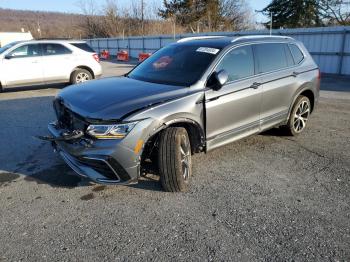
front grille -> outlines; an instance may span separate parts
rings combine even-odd
[[[71,110],[64,106],[63,102],[62,102],[59,98],[54,101],[54,106],[59,124],[62,128],[67,129],[71,131],[76,130],[80,130],[85,131],[89,124],[89,123],[85,121],[82,117],[75,113],[71,111]]]

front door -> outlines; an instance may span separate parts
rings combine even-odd
[[[17,86],[24,85],[39,84],[43,83],[43,72],[41,52],[40,46],[37,44],[26,44],[19,47],[7,54],[3,60],[4,67],[5,71],[5,78],[6,86]]]
[[[261,78],[255,75],[253,50],[251,44],[234,48],[227,53],[219,63],[215,70],[217,72],[223,69],[227,71],[229,75],[229,80],[219,91],[209,90],[205,92],[206,100],[205,104],[206,108],[206,125],[207,151],[217,147],[231,142],[245,136],[259,132],[260,109],[261,105],[262,93]]]

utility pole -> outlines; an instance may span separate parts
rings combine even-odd
[[[142,36],[144,36],[144,0],[141,0],[141,22],[142,32]]]
[[[273,19],[273,13],[271,10],[270,15],[270,35],[272,35],[272,31]]]
[[[37,22],[37,30],[40,36],[40,38],[42,38],[42,34],[39,20]]]

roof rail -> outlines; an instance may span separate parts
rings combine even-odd
[[[227,36],[197,36],[195,37],[186,37],[178,40],[177,43],[190,41],[193,40],[209,39],[216,38],[222,38]]]
[[[37,38],[33,40],[71,40],[74,38],[61,38],[57,37],[59,38],[52,37],[50,38]]]
[[[264,38],[276,38],[289,39],[293,39],[293,38],[286,36],[267,35],[247,35],[245,36],[240,36],[236,38],[235,38],[230,42],[235,42],[241,40],[247,39]]]

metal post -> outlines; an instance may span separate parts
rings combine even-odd
[[[162,48],[162,39],[163,38],[159,37],[159,48]]]
[[[131,58],[131,53],[130,42],[130,38],[128,37],[127,41],[128,39],[128,53]]]
[[[98,47],[98,54],[100,54],[100,41],[101,40],[97,39]]]
[[[145,41],[144,43],[145,40],[143,35],[142,37],[142,51],[144,54],[145,50]]]
[[[341,49],[339,55],[339,61],[337,73],[340,75],[342,74],[342,70],[344,57],[345,48],[346,36],[347,32],[345,28],[342,34],[342,38]]]
[[[109,53],[109,38],[106,39],[107,43],[107,50]]]
[[[273,13],[271,11],[270,16],[270,35],[272,35],[272,28],[273,20],[272,22],[273,17]]]

